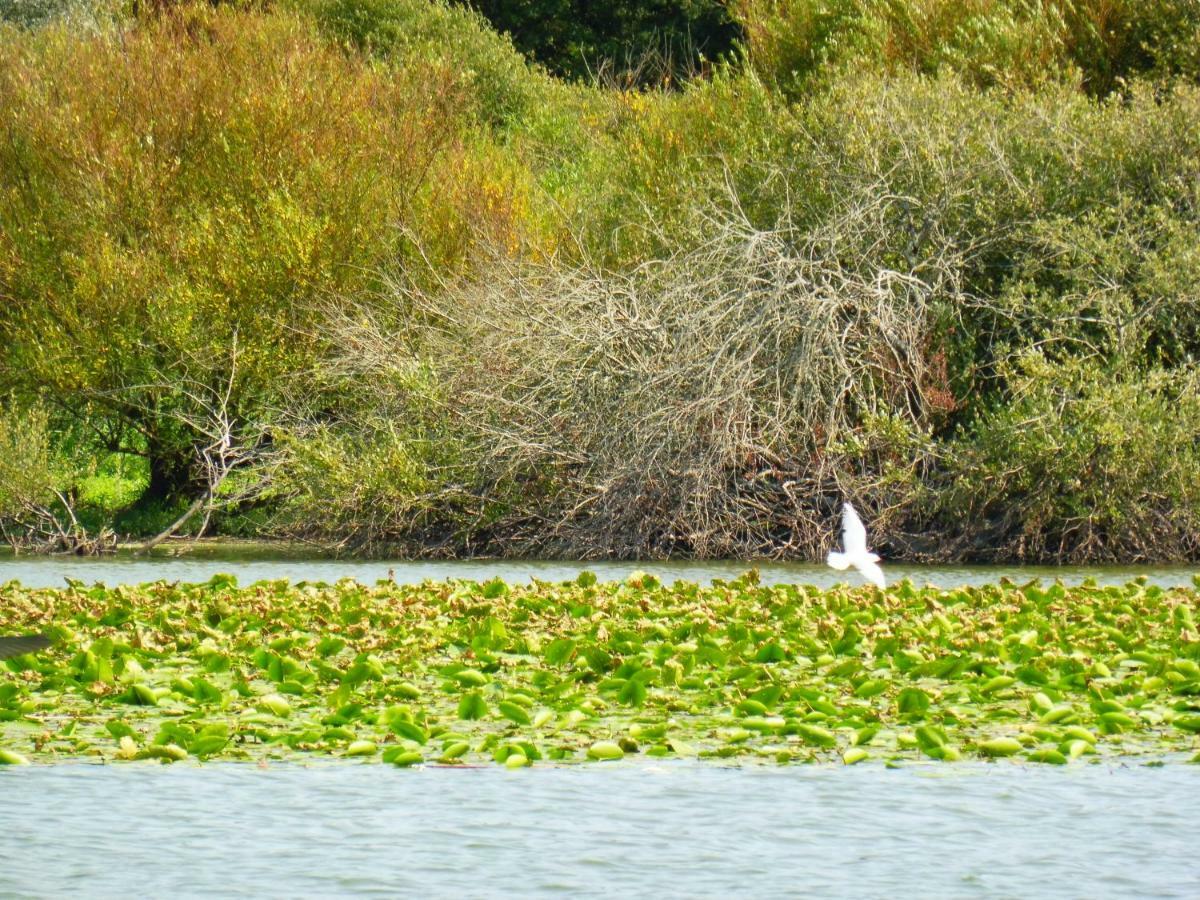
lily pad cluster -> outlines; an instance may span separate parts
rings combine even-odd
[[[759,584],[753,572],[729,583],[664,585],[645,573],[607,584],[586,572],[568,583],[427,582],[422,585],[264,582],[242,587],[229,575],[196,585],[157,583],[136,587],[0,588],[0,620],[11,630],[43,630],[55,639],[53,649],[0,663],[0,764],[76,760],[257,760],[338,757],[404,766],[494,764],[517,768],[553,761],[606,761],[638,756],[758,760],[776,763],[1004,759],[1055,765],[1132,756],[1155,762],[1192,756],[1200,747],[1200,599],[1195,591],[1134,583],[1119,587],[1013,584],[946,590],[902,584],[887,590]]]

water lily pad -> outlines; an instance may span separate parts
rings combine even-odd
[[[1000,757],[1012,756],[1020,752],[1023,748],[1021,743],[1013,738],[1003,737],[981,741],[978,745],[980,752],[987,756]]]
[[[587,754],[590,759],[601,761],[614,760],[618,760],[624,757],[624,752],[617,743],[610,741],[599,741],[592,744],[588,750]]]
[[[481,719],[487,715],[488,711],[487,705],[481,694],[473,692],[463,696],[458,705],[458,715],[460,719],[469,720]]]
[[[497,708],[504,717],[520,725],[530,725],[531,719],[527,711],[522,707],[510,701],[501,701],[497,704]]]

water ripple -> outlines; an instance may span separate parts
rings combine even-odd
[[[377,765],[276,765],[266,770],[228,764],[187,767],[65,765],[1,771],[0,896],[26,897],[205,896],[382,896],[479,897],[540,895],[781,896],[855,897],[918,894],[924,897],[1194,897],[1200,895],[1200,768],[1091,765],[1059,769],[987,764],[943,768],[729,768],[682,764],[665,766],[607,765],[520,771],[391,770]]]
[[[764,584],[799,583],[826,587],[857,578],[819,564],[733,561],[600,561],[585,563],[573,561],[478,560],[442,561],[269,558],[250,558],[235,555],[171,558],[116,556],[91,558],[33,557],[0,557],[0,584],[15,579],[30,587],[65,587],[67,577],[89,583],[100,581],[111,586],[156,581],[202,582],[223,571],[235,574],[244,585],[261,580],[282,579],[334,582],[345,577],[369,584],[392,575],[400,584],[455,578],[483,580],[499,577],[511,583],[527,583],[532,579],[559,581],[574,579],[582,569],[591,569],[603,580],[621,580],[637,569],[648,571],[668,583],[679,579],[707,584],[715,578],[730,579],[756,567]],[[929,583],[943,588],[994,583],[1002,576],[1018,581],[1062,579],[1066,584],[1077,584],[1090,577],[1102,584],[1123,584],[1139,576],[1164,586],[1191,586],[1195,566],[1050,567],[990,566],[921,566],[888,563],[886,569],[890,582],[908,578],[918,585]]]

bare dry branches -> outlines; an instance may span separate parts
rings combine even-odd
[[[205,488],[176,520],[142,546],[142,551],[147,552],[173,535],[198,513],[203,512],[205,518],[195,533],[202,536],[214,510],[220,503],[231,505],[244,500],[250,492],[242,491],[233,496],[221,496],[220,492],[230,474],[238,469],[247,469],[264,463],[267,425],[264,421],[249,422],[239,417],[231,402],[239,376],[239,356],[238,335],[234,329],[230,341],[227,369],[221,382],[214,384],[190,378],[181,379],[174,388],[189,402],[173,415],[199,438],[195,448],[196,461],[203,475]]]
[[[890,252],[879,236],[904,199],[867,191],[814,230],[802,230],[786,213],[769,231],[755,227],[736,202],[704,215],[698,245],[625,272],[606,272],[590,264],[528,263],[498,253],[480,277],[432,292],[398,284],[397,306],[408,311],[406,341],[392,337],[374,321],[342,318],[342,372],[399,372],[423,359],[434,368],[456,430],[473,447],[481,502],[495,484],[520,486],[488,526],[507,553],[567,553],[584,557],[817,555],[827,541],[827,518],[842,494],[856,497],[875,514],[887,513],[890,486],[921,460],[937,374],[931,366],[932,305],[956,296],[959,259],[945,242],[918,260]]]

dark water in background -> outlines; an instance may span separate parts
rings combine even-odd
[[[1200,766],[1082,765],[1063,767],[997,764],[827,767],[726,767],[675,762],[663,765],[609,764],[507,771],[498,768],[398,770],[385,765],[277,764],[265,769],[236,764],[25,767],[0,771],[0,896],[74,897],[308,897],[350,895],[445,897],[531,896],[812,897],[1082,898],[1200,896]]]

